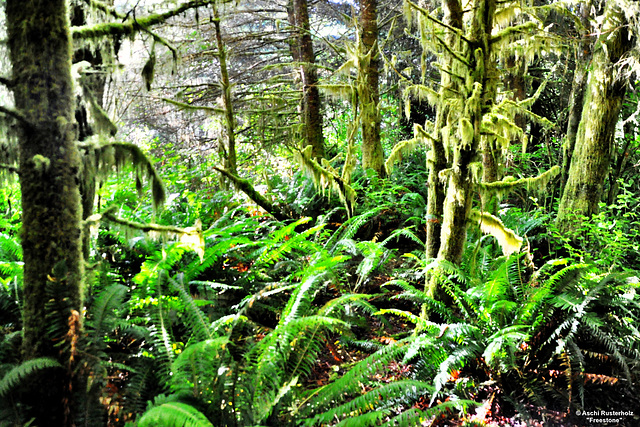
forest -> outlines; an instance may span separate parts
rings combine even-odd
[[[640,2],[625,0],[0,0],[0,426],[465,426],[640,426],[640,94]]]

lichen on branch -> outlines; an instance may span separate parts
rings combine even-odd
[[[73,39],[91,39],[109,36],[126,36],[134,34],[140,31],[147,31],[148,28],[166,21],[191,9],[208,5],[217,1],[215,0],[193,0],[182,4],[176,8],[162,13],[152,14],[142,17],[136,17],[130,18],[123,22],[115,22],[103,23],[73,27],[71,32]]]

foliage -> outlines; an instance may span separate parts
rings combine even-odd
[[[464,96],[436,98],[432,90],[473,92],[472,81],[455,74],[459,67],[430,66],[433,55],[451,54],[453,63],[469,61],[443,40],[442,10],[406,2],[420,17],[402,27],[397,4],[381,5],[381,31],[387,39],[376,52],[385,65],[380,108],[389,176],[383,179],[357,164],[367,112],[355,95],[364,83],[360,70],[375,52],[360,52],[344,22],[353,20],[344,4],[318,1],[313,12],[324,20],[311,30],[326,67],[319,67],[320,86],[342,100],[323,100],[327,159],[316,159],[299,147],[298,82],[289,78],[300,65],[281,58],[290,48],[286,19],[240,19],[257,16],[230,3],[221,9],[224,42],[229,44],[232,88],[218,85],[218,52],[211,49],[212,29],[209,22],[191,23],[203,9],[157,30],[140,27],[142,44],[154,40],[149,52],[156,63],[145,96],[131,96],[132,83],[106,96],[105,112],[121,114],[122,143],[78,143],[85,155],[82,179],[98,181],[95,214],[85,222],[90,247],[85,261],[84,310],[71,312],[63,264],[55,265],[47,285],[47,339],[55,343],[60,360],[22,356],[22,308],[24,303],[20,192],[16,184],[6,180],[0,191],[0,425],[28,425],[28,397],[35,375],[67,375],[64,403],[76,425],[284,426],[289,425],[483,425],[546,422],[551,413],[564,425],[577,424],[576,411],[639,408],[640,336],[638,181],[637,95],[628,95],[600,210],[589,218],[580,218],[572,236],[560,231],[554,224],[562,183],[552,179],[562,158],[564,89],[575,70],[571,56],[551,45],[558,36],[547,32],[548,39],[528,37],[531,23],[509,29],[517,19],[535,20],[542,27],[575,32],[573,9],[545,8],[515,10],[500,2],[492,41],[496,59],[493,74],[504,75],[478,119],[478,138],[493,143],[503,180],[488,184],[469,171],[469,181],[482,197],[503,192],[502,205],[490,214],[469,197],[469,215],[453,231],[467,240],[459,264],[426,259],[427,226],[441,219],[427,215],[433,150],[411,150],[438,133],[457,141],[468,140],[470,106],[459,102]],[[220,116],[221,89],[233,91],[239,172],[288,221],[275,220],[244,196],[226,189],[215,171],[226,154],[219,142],[227,137]],[[100,2],[87,2],[125,26],[111,26],[133,32],[139,5],[125,15]],[[438,121],[425,97],[456,110],[435,134],[428,123]],[[402,100],[413,109],[407,120],[420,138],[403,142],[408,128],[400,120]],[[168,54],[182,56],[180,82],[166,73]],[[515,73],[532,76],[523,85],[524,98],[513,102]],[[435,276],[447,298],[435,299],[424,290]],[[164,38],[170,33],[196,42],[174,47]],[[462,152],[449,147],[448,157],[451,177]],[[516,62],[541,51],[530,70]],[[17,169],[3,159],[0,166],[3,177]],[[168,96],[179,100],[157,107],[156,99]],[[445,73],[457,85],[436,85]],[[552,61],[568,65],[565,71],[550,70]],[[437,47],[415,55],[430,39]],[[480,158],[474,154],[468,167],[477,169]],[[95,30],[85,26],[74,31],[78,36]],[[127,64],[122,79],[133,78]],[[523,190],[544,183],[533,194]],[[101,65],[94,74],[110,73]],[[510,39],[510,50],[498,51]]]

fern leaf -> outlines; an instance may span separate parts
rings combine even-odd
[[[50,358],[38,358],[34,359],[28,360],[13,368],[4,375],[0,382],[0,396],[5,396],[10,393],[14,387],[26,380],[27,377],[33,373],[44,369],[55,368],[64,368],[61,364],[55,360]]]
[[[152,408],[143,414],[137,425],[140,427],[213,427],[213,424],[199,411],[192,406],[184,403],[176,402],[169,402]]]

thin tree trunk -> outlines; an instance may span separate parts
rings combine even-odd
[[[213,13],[213,20],[221,77],[220,85],[222,90],[224,108],[225,112],[224,117],[227,136],[227,143],[224,151],[225,159],[224,165],[226,170],[237,176],[236,142],[235,139],[235,119],[232,101],[231,87],[229,78],[226,49],[222,38],[221,21],[217,5],[215,3],[211,5]]]
[[[437,257],[440,246],[445,194],[445,189],[444,185],[439,177],[439,173],[446,168],[446,156],[441,134],[443,128],[446,124],[446,118],[450,112],[447,103],[443,100],[440,104],[436,117],[434,137],[431,143],[431,158],[427,160],[427,167],[429,171],[428,184],[427,218],[426,223],[426,259],[433,259]],[[444,5],[444,22],[454,28],[462,29],[462,8],[459,1],[446,1]],[[443,72],[441,76],[441,88],[449,88],[455,83],[449,73]],[[454,33],[448,30],[445,40],[450,46],[461,49]],[[451,69],[453,61],[449,58],[444,61],[443,69]],[[449,96],[444,89],[442,89],[441,96]]]
[[[633,138],[631,137],[633,130],[631,123],[626,123],[624,127],[625,140],[623,148],[619,153],[614,166],[611,171],[609,178],[609,189],[607,197],[607,202],[610,206],[615,201],[619,192],[619,188],[620,186],[618,181],[621,177],[624,169],[629,159],[629,150]]]
[[[364,64],[365,82],[364,87],[360,87],[359,97],[362,107],[362,165],[364,169],[373,169],[380,177],[384,177],[384,155],[380,135],[380,126],[381,120],[379,108],[379,60],[377,39],[378,35],[377,14],[377,0],[360,0],[361,40],[364,53],[370,53],[369,64]]]
[[[606,6],[601,37],[598,44],[598,48],[594,53],[583,105],[582,114],[576,137],[576,141],[568,176],[559,207],[557,222],[561,230],[568,232],[575,228],[574,218],[582,216],[590,216],[598,211],[598,205],[602,198],[604,183],[607,176],[614,147],[615,128],[619,117],[626,90],[626,81],[616,76],[615,69],[620,58],[632,48],[634,40],[628,33],[624,12],[615,2],[609,2]]]
[[[47,285],[52,283],[62,286],[64,295],[55,295],[70,307],[69,312],[59,313],[63,321],[75,314],[76,322],[82,310],[81,288],[83,275],[80,196],[78,187],[79,155],[75,144],[73,83],[71,76],[71,43],[66,0],[6,0],[6,13],[8,28],[8,40],[15,84],[13,90],[16,107],[31,125],[21,128],[20,143],[20,181],[22,193],[23,224],[21,233],[24,263],[23,358],[28,359],[47,356],[69,365],[69,353],[56,346],[54,339],[60,342],[65,336],[51,337],[47,330],[49,326],[47,304],[51,297],[46,292]],[[27,404],[31,406],[27,416],[35,418],[34,425],[68,425],[72,421],[65,417],[65,408],[70,405],[68,391],[72,381],[71,372],[40,375],[30,378]]]
[[[312,146],[312,158],[318,158],[324,157],[325,153],[324,148],[324,141],[322,128],[321,105],[320,93],[317,85],[318,81],[317,69],[315,65],[315,58],[310,31],[310,27],[307,3],[307,0],[294,0],[293,3],[295,14],[295,22],[297,26],[299,43],[298,44],[300,50],[299,59],[301,63],[300,68],[303,90],[303,98],[302,103],[305,143]]]
[[[441,244],[438,254],[438,259],[443,260],[456,264],[460,264],[465,246],[467,223],[471,210],[473,189],[471,171],[470,166],[474,159],[481,142],[480,130],[483,113],[491,99],[495,82],[490,81],[495,78],[488,68],[492,65],[490,46],[490,40],[495,10],[495,0],[476,0],[473,8],[474,14],[470,36],[472,43],[480,49],[484,66],[474,67],[477,58],[475,53],[468,49],[467,59],[472,66],[467,72],[472,74],[476,87],[482,92],[478,94],[480,102],[467,100],[464,110],[464,117],[468,117],[473,130],[473,135],[468,142],[458,141],[453,148],[453,157],[452,166],[448,174],[446,196],[444,206],[444,214],[441,236]],[[460,3],[456,0],[446,0],[450,7],[460,8]],[[471,98],[472,94],[468,93],[466,97]]]

